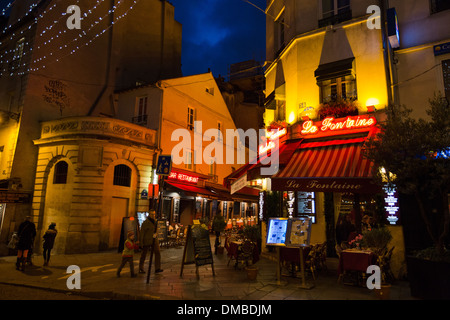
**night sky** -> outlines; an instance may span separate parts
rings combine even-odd
[[[207,72],[209,67],[215,77],[220,75],[226,78],[231,64],[253,59],[259,62],[265,62],[265,14],[257,8],[265,9],[266,0],[169,0],[175,7],[175,19],[183,25],[182,56],[182,70],[184,76],[203,73]],[[11,0],[0,0],[0,14],[2,9]]]
[[[182,63],[183,76],[207,72],[209,67],[215,77],[219,75],[227,77],[229,68],[231,64],[253,59],[263,63],[265,59],[265,14],[254,6],[256,6],[264,10],[266,5],[266,0],[250,0],[251,4],[244,0],[170,0],[175,7],[175,19],[183,24]]]

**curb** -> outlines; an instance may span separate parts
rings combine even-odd
[[[90,291],[76,290],[78,291],[70,290],[58,289],[25,284],[20,284],[8,282],[0,282],[1,285],[5,285],[35,289],[42,290],[64,294],[69,295],[76,295],[83,296],[89,298],[101,300],[160,300],[160,297],[146,294],[138,295],[134,295],[126,293],[117,292],[111,291]]]

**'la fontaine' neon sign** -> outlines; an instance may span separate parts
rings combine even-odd
[[[376,118],[372,117],[349,116],[343,120],[336,121],[335,118],[331,117],[325,118],[321,123],[320,127],[315,125],[312,120],[305,121],[303,124],[303,130],[300,132],[305,135],[310,134],[318,134],[319,130],[323,132],[330,131],[357,129],[371,127],[376,124]]]

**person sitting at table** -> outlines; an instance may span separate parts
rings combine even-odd
[[[350,215],[346,214],[341,214],[338,219],[336,229],[336,239],[337,245],[341,246],[343,242],[344,243],[345,243],[349,241],[349,236],[353,233],[351,232],[356,232],[356,228],[351,221],[351,219]]]

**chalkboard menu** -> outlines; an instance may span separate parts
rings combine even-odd
[[[160,242],[163,241],[167,240],[168,230],[167,224],[167,220],[165,219],[159,219],[161,220],[157,220],[157,227],[158,239]]]
[[[213,275],[215,275],[214,270],[210,239],[208,230],[204,228],[200,225],[189,225],[186,238],[186,242],[182,262],[181,275],[182,277],[184,265],[189,264],[195,263],[198,273],[198,267],[204,265],[211,264],[212,268]]]

